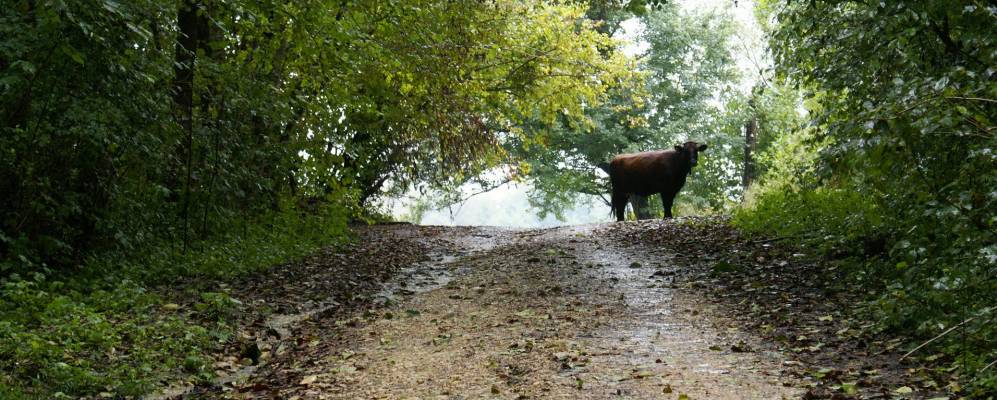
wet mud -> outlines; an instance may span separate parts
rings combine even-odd
[[[447,242],[425,260],[400,268],[375,294],[374,307],[350,313],[317,313],[296,322],[292,343],[251,374],[198,395],[205,398],[372,399],[528,399],[682,398],[701,399],[771,399],[799,397],[795,382],[782,374],[783,356],[776,352],[743,351],[759,345],[743,332],[719,332],[675,292],[675,255],[659,248],[645,248],[597,234],[603,226],[593,225],[538,230],[513,230],[489,228],[447,228],[432,237]]]

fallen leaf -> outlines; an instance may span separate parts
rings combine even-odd
[[[641,379],[653,376],[656,374],[652,371],[644,369],[645,370],[640,370],[632,372],[632,377],[636,379]]]

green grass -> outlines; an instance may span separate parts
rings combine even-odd
[[[775,187],[763,187],[752,194],[751,200],[743,206],[736,209],[733,215],[733,223],[744,231],[754,233],[764,233],[776,236],[806,240],[826,250],[836,246],[840,247],[854,244],[863,239],[874,236],[882,227],[883,218],[879,207],[866,196],[848,189],[835,189],[823,187],[812,190],[794,190],[788,185],[779,185]],[[819,238],[819,241],[809,240]]]
[[[163,296],[171,281],[192,278],[203,282],[228,280],[302,257],[323,246],[342,242],[346,237],[346,211],[331,207],[316,215],[287,212],[232,227],[233,233],[197,243],[189,253],[183,255],[174,243],[164,243],[139,254],[107,254],[95,256],[79,271],[69,276],[58,276],[41,271],[11,276],[0,282],[0,398],[73,398],[98,395],[137,396],[152,391],[164,380],[203,380],[212,378],[209,353],[220,348],[234,333],[232,314],[237,305],[226,293],[194,291],[182,294],[198,299],[192,309],[180,309]]]

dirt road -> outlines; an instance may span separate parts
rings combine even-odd
[[[733,329],[718,332],[696,304],[674,290],[675,256],[668,249],[643,246],[604,234],[605,224],[538,230],[509,230],[493,228],[460,228],[435,231],[432,239],[452,244],[435,248],[430,260],[405,268],[383,287],[375,302],[382,306],[349,315],[312,315],[294,328],[295,344],[278,349],[270,361],[252,374],[190,397],[233,398],[368,399],[594,399],[617,398],[648,399],[774,399],[798,397],[801,392],[780,370],[784,358],[780,353],[748,350],[758,347],[751,336]]]

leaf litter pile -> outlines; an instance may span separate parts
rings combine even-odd
[[[688,314],[707,313],[719,329],[743,331],[761,339],[759,348],[738,343],[729,344],[730,351],[745,352],[776,350],[788,357],[783,363],[792,377],[799,378],[807,390],[801,397],[805,399],[902,398],[949,399],[945,392],[959,385],[931,372],[935,366],[920,364],[910,359],[901,362],[902,350],[918,343],[906,338],[885,336],[874,332],[873,324],[863,319],[858,308],[861,298],[855,287],[846,286],[834,267],[792,246],[777,241],[745,237],[721,218],[701,218],[689,217],[670,222],[652,221],[612,225],[604,230],[619,243],[639,247],[649,246],[676,255],[675,264],[679,267],[672,284],[683,299],[702,306],[687,310]]]

